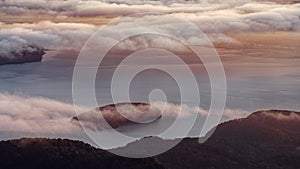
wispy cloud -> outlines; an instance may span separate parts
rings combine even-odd
[[[72,104],[65,103],[50,99],[39,97],[31,97],[15,95],[0,93],[0,127],[1,131],[22,132],[32,133],[38,136],[40,134],[61,134],[63,133],[68,134],[80,131],[69,123],[71,117],[76,114],[74,108]]]
[[[81,127],[70,122],[72,118],[76,116],[74,106],[71,104],[58,101],[47,98],[39,97],[30,97],[18,95],[13,95],[4,93],[0,93],[0,130],[2,131],[18,133],[18,137],[22,137],[22,133],[29,133],[34,136],[60,136],[77,135],[82,132]],[[182,106],[170,103],[157,102],[153,106],[163,110],[162,118],[185,118],[195,113],[205,118],[208,112],[204,109],[196,107],[193,108],[182,104]],[[102,126],[108,126],[100,121],[99,111],[95,111],[89,112],[90,108],[80,108],[80,112],[88,112],[81,115],[84,118],[79,118],[84,126],[93,130],[97,129],[99,131],[106,129]],[[147,115],[137,113],[125,105],[122,110],[126,110],[127,115],[125,116],[138,121],[148,119],[153,117],[157,118],[158,113],[157,109],[150,109]],[[225,121],[237,118],[244,117],[250,113],[246,111],[226,109],[224,112],[222,121]],[[117,120],[115,109],[106,109],[101,112],[104,116],[110,118],[105,118],[111,125]],[[146,109],[142,105],[141,109]]]
[[[289,113],[287,114],[278,112],[274,113],[269,111],[265,111],[267,112],[263,112],[261,113],[267,117],[276,118],[274,119],[287,121],[291,120],[295,120],[300,121],[300,115],[296,113]]]

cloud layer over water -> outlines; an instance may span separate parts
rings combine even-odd
[[[145,12],[156,12],[163,13],[159,16],[150,14],[140,18],[128,18],[125,23],[120,23],[112,27],[104,39],[108,41],[114,41],[118,36],[141,29],[154,30],[161,30],[166,33],[171,32],[178,36],[179,40],[182,36],[190,41],[194,40],[199,41],[197,32],[186,30],[186,26],[181,26],[172,21],[168,15],[172,14],[174,16],[191,22],[197,25],[204,33],[208,34],[213,42],[239,43],[225,34],[229,32],[266,31],[296,31],[300,30],[300,4],[296,3],[292,4],[260,1],[260,2],[248,0],[214,1],[201,0],[197,1],[184,1],[180,0],[168,1],[151,1],[129,0],[118,1],[76,0],[61,1],[51,0],[44,0],[34,1],[24,0],[16,1],[10,0],[0,1],[0,9],[3,17],[18,15],[28,15],[29,18],[35,15],[52,16],[63,18],[69,22],[69,17],[86,18],[93,16],[102,17],[113,17]],[[44,22],[32,23],[6,24],[0,22],[0,39],[1,43],[5,43],[5,49],[1,50],[4,54],[13,49],[20,48],[15,44],[8,47],[6,41],[13,36],[29,44],[22,44],[22,45],[37,44],[42,47],[50,49],[72,49],[79,50],[87,39],[97,30],[102,27],[93,24],[59,23],[54,23],[50,21],[42,21]],[[127,41],[119,46],[123,49],[134,49],[137,44],[153,47],[153,42],[156,42],[154,46],[162,46],[170,50],[179,48],[176,43],[155,38],[146,38],[142,37]],[[163,44],[156,43],[161,41]]]
[[[75,125],[71,123],[72,117],[76,116],[75,110],[72,104],[62,102],[42,97],[31,97],[1,93],[0,94],[0,132],[11,132],[18,136],[22,136],[26,133],[31,136],[50,136],[76,136],[80,135],[82,131],[79,125]],[[180,106],[175,104],[155,103],[155,107],[166,106],[163,113],[165,117],[176,117],[183,118],[191,114],[196,113],[203,118],[207,115],[207,111],[201,108],[192,108],[184,105]],[[237,118],[244,117],[249,114],[247,111],[226,109],[223,116],[223,121],[225,121]],[[89,119],[96,119],[93,117],[97,117],[97,112],[86,114],[82,120],[83,125],[88,124],[87,128],[97,128],[100,132],[99,126],[107,126],[99,124],[99,120],[92,121]],[[135,117],[133,113],[131,113],[131,118],[145,118],[139,114]],[[89,108],[80,108],[80,112],[88,112]],[[105,110],[106,117],[110,113],[114,116],[114,112],[109,112]],[[153,117],[157,117],[157,111],[153,111]],[[151,111],[149,111],[149,117],[152,116]],[[111,122],[116,119],[110,118]],[[135,128],[139,130],[138,124]],[[141,127],[140,132],[144,131]]]

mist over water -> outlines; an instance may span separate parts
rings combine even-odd
[[[230,47],[216,47],[224,65],[227,80],[228,88],[226,108],[253,111],[261,109],[299,109],[300,90],[299,85],[300,80],[299,67],[299,59],[297,46],[300,42],[294,41],[292,46],[289,38],[282,39],[283,42],[277,47],[269,42],[262,42],[264,46],[258,43],[256,47],[250,46],[244,47],[238,46],[234,48]],[[72,78],[74,66],[78,53],[73,51],[50,51],[44,57],[42,62],[30,63],[15,65],[5,65],[0,67],[1,77],[0,93],[18,94],[29,96],[39,96],[49,98],[68,103],[72,103]],[[164,90],[170,103],[180,104],[180,92],[175,80],[166,73],[158,70],[148,70],[138,74],[132,81],[130,88],[130,96],[133,102],[148,102],[149,92],[154,89],[158,88]],[[98,71],[96,82],[96,94],[99,106],[112,103],[110,91],[111,77],[116,67],[113,63],[109,65],[102,65]],[[204,67],[200,63],[190,66],[196,76],[199,86],[201,101],[200,106],[208,110],[210,103],[210,85],[208,77]],[[94,67],[87,67],[83,69],[98,69]],[[295,32],[288,36],[294,36]]]
[[[59,137],[77,139],[93,144],[79,126],[73,125],[69,122],[76,114],[73,107],[72,94],[72,75],[78,52],[70,50],[59,50],[57,51],[48,51],[41,62],[0,66],[0,77],[1,81],[0,90],[0,117],[3,122],[1,128],[1,139],[7,139],[23,137]],[[255,35],[247,33],[233,36],[240,43],[228,44],[215,44],[216,48],[223,62],[228,85],[226,106],[221,122],[246,116],[253,111],[264,109],[277,109],[300,110],[299,101],[300,97],[299,50],[299,33],[264,33]],[[133,102],[149,102],[149,93],[154,89],[160,89],[165,92],[169,104],[170,112],[179,110],[180,100],[180,92],[175,80],[166,73],[158,70],[148,70],[139,73],[132,81],[129,89],[130,97]],[[197,109],[193,100],[183,103],[186,107],[184,113],[199,113],[196,123],[188,136],[198,136],[210,105],[210,82],[204,67],[201,63],[195,64],[190,55],[183,56],[190,66],[197,79],[200,93],[200,103]],[[117,60],[125,56],[125,53],[117,53],[99,67],[95,85],[95,90],[99,106],[113,103],[110,92],[111,77],[116,67]],[[165,128],[172,124],[173,118],[168,121],[158,121],[147,125],[125,126],[117,129],[127,136],[139,137],[155,134],[153,130]],[[93,109],[88,103],[84,103],[83,112]],[[165,66],[172,66],[180,73],[180,65],[170,65]],[[104,130],[103,135],[110,135],[110,130]],[[97,69],[97,67],[87,67],[81,69]],[[164,58],[154,54],[150,57]],[[157,63],[164,63],[161,59]],[[135,65],[128,65],[129,69]]]

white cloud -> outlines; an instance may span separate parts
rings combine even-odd
[[[3,39],[3,43],[7,41],[6,39],[22,39],[22,45],[19,43],[11,44],[13,43],[6,43],[2,46],[3,50],[3,54],[10,53],[7,51],[19,50],[23,46],[34,44],[47,49],[53,49],[57,50],[62,49],[67,49],[80,50],[83,45],[90,36],[101,27],[89,24],[65,23],[55,23],[48,21],[44,21],[34,24],[29,24],[25,23],[19,24],[1,24],[0,39]],[[175,38],[187,42],[192,43],[196,41],[207,45],[207,39],[202,39],[204,35],[199,35],[198,32],[193,29],[189,29],[183,24],[169,23],[170,19],[168,22],[164,23],[167,19],[172,17],[166,16],[146,16],[142,18],[128,18],[126,22],[115,25],[109,25],[103,34],[104,36],[99,37],[99,43],[95,42],[95,46],[99,47],[99,44],[110,44],[106,42],[118,43],[117,39],[127,34],[133,34],[139,30],[147,32],[153,32],[164,33],[167,35],[171,34],[175,36]],[[123,41],[118,44],[117,49],[135,50],[147,47],[160,47],[169,50],[182,51],[187,50],[185,46],[174,39],[161,36],[144,35],[142,36],[132,37]],[[224,35],[224,39],[217,39],[222,40],[227,39]]]
[[[110,128],[103,120],[104,119],[110,124],[111,124],[116,128],[128,123],[128,118],[133,122],[143,122],[145,121],[154,122],[157,120],[167,123],[176,119],[177,118],[189,119],[193,114],[197,114],[200,118],[205,119],[208,114],[208,111],[202,108],[196,107],[190,107],[186,105],[178,105],[170,103],[160,102],[152,103],[152,109],[147,105],[142,104],[131,107],[130,103],[118,106],[118,110],[113,107],[109,106],[103,110],[95,110],[80,114],[76,120],[72,120],[73,124],[80,125],[78,121],[79,120],[83,126],[94,131],[101,131]],[[227,109],[223,113],[223,117],[221,121],[222,122],[238,118],[246,117],[249,113],[248,111]],[[132,108],[137,109],[132,112]],[[98,116],[101,111],[102,116]],[[118,111],[122,113],[121,116]]]
[[[262,114],[268,117],[274,118],[278,120],[289,121],[289,120],[293,120],[300,121],[300,115],[296,113],[294,113],[292,112],[287,114],[279,112],[265,111],[266,112],[262,112]]]
[[[31,133],[37,136],[42,135],[49,134],[69,134],[79,132],[80,130],[69,123],[71,117],[75,115],[75,113],[73,105],[65,103],[50,99],[39,97],[30,97],[14,95],[0,93],[0,127],[1,131],[19,132],[22,133],[22,132]]]
[[[2,39],[7,38],[13,36],[18,37],[23,39],[29,43],[37,44],[47,49],[73,49],[80,48],[90,35],[97,29],[96,26],[87,24],[67,23],[55,23],[47,21],[43,21],[35,24],[1,24],[0,37]]]
[[[111,16],[126,15],[138,12],[164,12],[168,13],[181,12],[189,12],[202,11],[206,9],[215,9],[234,6],[250,2],[250,0],[232,0],[224,2],[219,0],[200,0],[192,1],[174,0],[170,1],[168,0],[154,1],[132,0],[113,1],[107,0],[103,1],[95,0],[69,0],[65,1],[51,0],[37,0],[39,1],[21,0],[16,1],[12,0],[8,0],[4,1],[0,1],[1,11],[2,11],[8,14],[15,14],[30,13],[41,14],[79,16],[91,16],[102,15]]]
[[[60,136],[77,135],[82,132],[81,128],[73,123],[70,123],[71,119],[76,116],[75,110],[72,104],[62,102],[42,97],[30,97],[17,95],[13,95],[4,93],[0,93],[0,131],[19,133],[18,136],[23,137],[22,133],[28,133],[34,136]],[[164,110],[162,114],[162,118],[169,117],[176,117],[183,118],[189,116],[194,113],[198,114],[204,117],[206,116],[208,112],[201,108],[192,108],[182,104],[182,106],[170,103],[157,102],[153,106],[161,110]],[[107,128],[98,128],[106,124],[99,124],[99,117],[96,111],[88,112],[90,108],[80,108],[80,112],[87,112],[82,114],[84,118],[80,119],[82,124],[91,129],[101,130]],[[131,111],[132,109],[125,104],[122,108],[125,112],[126,116],[135,121],[140,121],[147,122],[144,120],[154,120],[159,116],[160,112],[158,113],[157,109],[149,109],[148,114],[139,113],[135,114]],[[225,109],[222,121],[225,121],[237,118],[244,117],[249,114],[247,111]],[[112,124],[115,120],[115,109],[106,109],[101,111],[106,118],[106,120],[111,120]],[[147,107],[143,106],[138,108],[146,111]]]
[[[216,11],[224,9],[233,9],[237,8],[246,12],[256,12],[277,7],[288,6],[283,4],[269,3],[267,0],[258,2],[254,0],[231,0],[227,1],[215,0],[197,0],[193,1],[175,0],[148,1],[140,0],[124,0],[120,1],[110,0],[106,0],[102,1],[98,0],[69,0],[65,1],[51,0],[39,0],[35,1],[25,0],[6,0],[4,1],[0,1],[1,11],[7,14],[35,14],[54,15],[77,16],[81,17],[88,16],[115,16],[126,15],[141,12],[152,12],[175,13],[188,13],[207,12]]]
[[[259,31],[282,30],[299,30],[300,20],[300,5],[298,4],[287,5],[283,4],[274,4],[252,3],[243,4],[239,6],[229,7],[220,7],[219,3],[216,8],[214,5],[188,4],[175,4],[168,6],[159,5],[154,7],[157,10],[148,9],[152,12],[158,12],[173,13],[174,15],[192,22],[199,26],[202,31],[206,33],[221,33],[239,31]],[[54,41],[64,43],[71,41],[76,44],[73,40],[76,39],[79,41],[88,37],[92,32],[96,30],[96,26],[87,24],[63,23],[53,23],[45,21],[34,24],[1,24],[2,29],[1,30],[2,33],[21,34],[23,33],[33,35],[32,39],[40,34],[43,34],[39,42],[44,38],[47,38],[50,42]],[[19,1],[4,1],[2,7],[12,5],[34,9],[34,4],[40,8],[45,9],[45,11],[53,9],[60,11],[64,11],[65,3],[75,5],[70,9],[78,9],[78,11],[72,11],[77,15],[83,14],[84,15],[98,15],[103,16],[103,13],[110,13],[119,16],[123,13],[127,14],[139,12],[146,12],[149,6],[139,5],[115,4],[105,3],[97,1],[84,1],[75,3],[71,3],[67,1],[60,5],[47,5],[48,2],[39,1],[35,2]],[[125,24],[119,24],[116,30],[132,28],[139,29],[138,24],[142,22],[157,28],[169,30],[175,28],[181,30],[181,33],[185,33],[184,28],[176,27],[177,25],[168,20],[167,13],[164,17],[147,15],[141,19],[135,18],[129,21]],[[59,3],[56,1],[49,1],[49,3]],[[163,23],[164,27],[158,25]],[[220,6],[226,5],[226,2]],[[116,32],[114,29],[112,32]]]
[[[106,3],[99,1],[81,1],[77,0],[67,1],[33,1],[21,0],[23,1],[0,1],[2,8],[13,8],[25,10],[34,14],[34,11],[42,11],[47,15],[51,15],[55,13],[60,16],[103,16],[112,15],[117,16],[139,12],[163,12],[166,14],[158,15],[149,15],[142,17],[127,18],[124,22],[111,26],[106,31],[103,41],[114,42],[124,34],[137,32],[139,30],[154,31],[170,33],[180,40],[185,40],[192,43],[196,41],[201,42],[204,40],[197,31],[187,29],[185,25],[180,25],[170,18],[170,12],[174,16],[190,21],[198,26],[213,42],[236,43],[240,42],[225,35],[228,33],[246,31],[300,31],[300,4],[259,3],[252,1],[232,1],[224,3],[218,1],[208,4],[209,1],[201,1],[201,3],[189,3],[185,4],[180,1],[176,1],[176,3],[165,5],[158,1],[124,1],[124,3]],[[49,49],[69,49],[80,50],[85,41],[96,31],[102,27],[90,24],[68,23],[55,23],[48,21],[34,23],[19,23],[11,24],[1,23],[0,36],[1,41],[9,39],[13,36],[17,38],[25,41],[29,44],[37,44],[42,47]],[[160,37],[148,36],[142,36],[129,39],[119,44],[118,48],[135,50],[146,47],[162,47],[168,50],[185,50],[184,46],[173,40]],[[19,50],[20,45],[16,46],[12,45],[7,47],[10,50]],[[206,44],[205,39],[203,43]]]
[[[30,46],[30,44],[25,40],[19,37],[13,36],[9,36],[11,37],[7,37],[0,40],[0,58],[14,59],[18,57],[22,52],[27,51],[31,52],[35,51],[39,49],[37,46]]]

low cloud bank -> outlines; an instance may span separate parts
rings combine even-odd
[[[116,128],[120,127],[124,125],[129,124],[147,123],[152,122],[157,120],[162,116],[158,108],[152,107],[148,104],[142,103],[124,103],[120,104],[107,105],[93,110],[88,112],[83,113],[77,116],[72,118],[72,123],[79,126],[79,122],[85,127],[94,131],[100,131],[105,129]]]
[[[31,1],[23,0],[21,1],[0,1],[1,11],[6,12],[10,15],[13,13],[28,13],[32,15],[36,12],[41,12],[47,15],[56,15],[70,16],[108,16],[112,15],[117,16],[121,16],[138,12],[147,12],[147,9],[153,12],[164,12],[159,16],[150,14],[143,17],[130,17],[124,22],[110,26],[102,40],[109,42],[114,42],[122,35],[140,30],[155,31],[170,33],[180,40],[185,39],[188,43],[199,42],[207,43],[197,31],[187,30],[186,25],[180,25],[170,18],[171,15],[191,22],[197,25],[201,31],[207,34],[212,42],[240,43],[236,40],[225,35],[229,32],[282,31],[300,31],[300,3],[288,4],[270,3],[242,0],[235,0],[224,3],[220,1],[194,1],[182,4],[180,0],[168,5],[164,5],[162,1],[123,1],[117,3],[113,1],[109,2],[71,0],[73,1]],[[20,50],[19,45],[33,44],[37,44],[47,49],[69,49],[80,50],[83,45],[90,36],[102,26],[89,24],[69,23],[55,23],[46,21],[30,24],[26,23],[19,23],[13,24],[1,23],[0,38],[2,43],[6,43],[6,48],[0,51],[7,53],[13,50]],[[145,47],[161,47],[170,50],[186,50],[172,39],[166,39],[161,37],[141,36],[136,38],[132,38],[120,43],[118,48],[123,49],[136,50]],[[13,44],[8,45],[6,40],[15,37],[21,40]]]
[[[2,0],[0,3],[0,8],[2,12],[8,14],[12,15],[27,14],[34,14],[60,16],[74,16],[78,17],[97,16],[107,16],[109,17],[127,15],[135,13],[144,12],[152,12],[175,13],[191,13],[216,10],[227,8],[229,9],[246,4],[260,2],[258,3],[275,2],[271,4],[274,4],[279,1],[275,0],[256,1],[254,0],[229,0],[225,1],[219,0],[193,0],[189,1],[181,0],[161,0],[157,1],[151,0],[143,1],[145,0],[107,0],[103,1],[97,0],[67,0],[63,1],[53,0],[40,0],[36,1],[24,0],[20,0],[16,1],[12,0]],[[298,2],[296,0],[288,0],[280,3]]]
[[[286,121],[293,120],[300,121],[300,114],[298,113],[292,113],[294,112],[288,113],[281,113],[277,111],[278,112],[274,113],[271,111],[265,111],[267,112],[262,112],[263,115],[267,117],[276,118],[274,119]]]
[[[87,24],[63,23],[55,23],[47,21],[37,23],[33,24],[8,24],[0,23],[0,62],[8,59],[13,60],[17,60],[24,57],[25,60],[31,57],[30,53],[34,53],[34,51],[41,51],[42,49],[59,50],[77,50],[81,48],[84,43],[95,30],[97,29],[96,26]],[[25,56],[24,53],[29,53]]]
[[[35,44],[28,43],[27,41],[19,37],[13,36],[6,38],[0,40],[0,64],[20,63],[30,62],[34,61],[38,61],[42,60],[42,56],[44,52],[43,48]]]
[[[159,121],[163,123],[170,123],[170,120],[173,121],[177,118],[185,119],[189,119],[194,114],[198,115],[198,119],[199,118],[205,119],[208,115],[208,111],[198,107],[190,107],[186,105],[178,105],[170,103],[160,102],[155,102],[150,105],[142,103],[129,104],[113,105],[108,105],[95,110],[80,114],[72,119],[72,123],[78,126],[81,124],[86,128],[95,131],[101,131],[106,129],[122,127],[122,125],[133,124],[129,122],[136,122],[142,124],[146,121],[147,122],[153,123],[153,125],[156,125],[155,121]],[[246,111],[238,110],[226,109],[223,114],[222,122],[238,118],[246,117],[250,113]],[[105,118],[106,122],[103,122]]]
[[[0,93],[0,132],[6,132],[17,133],[17,136],[22,137],[24,133],[28,133],[32,136],[40,137],[41,136],[68,136],[73,135],[75,136],[83,132],[80,126],[70,122],[72,118],[76,116],[74,108],[72,104],[62,102],[42,97],[30,97],[17,95],[13,95],[4,93]],[[201,116],[205,117],[207,115],[207,111],[201,108],[192,108],[185,105],[181,106],[170,103],[162,103],[158,102],[153,105],[161,110],[162,106],[164,109],[162,118],[169,117],[174,117],[183,118],[192,114],[192,113],[196,113]],[[88,112],[81,114],[84,118],[80,119],[84,126],[93,130],[97,129],[99,131],[108,128],[99,128],[99,126],[108,126],[104,123],[100,124],[96,119],[99,119],[99,111],[90,112],[89,113],[90,108],[80,108],[80,112]],[[147,114],[136,114],[132,113],[131,108],[124,104],[122,109],[127,111],[129,114],[125,115],[130,119],[134,119],[139,121],[159,119],[160,121],[159,114],[160,115],[157,109],[149,109],[154,111],[148,111]],[[222,122],[224,121],[247,116],[249,113],[245,111],[225,109]],[[117,122],[119,119],[115,118],[115,113],[109,110],[115,111],[115,109],[107,109],[107,107],[102,110],[106,117],[112,117],[105,120],[110,120],[110,124]],[[140,109],[145,110],[149,107],[145,105],[141,105]]]
[[[205,9],[215,9],[234,6],[246,3],[252,0],[231,0],[224,2],[219,0],[215,0],[211,1],[205,0],[185,1],[181,0],[163,0],[159,1],[147,0],[148,1],[140,0],[123,0],[119,1],[113,0],[107,0],[103,1],[97,0],[68,0],[64,1],[52,0],[40,0],[36,1],[24,0],[20,0],[16,1],[12,0],[0,0],[0,6],[1,11],[7,14],[11,14],[15,15],[22,14],[41,14],[54,15],[77,16],[83,17],[86,16],[115,16],[126,15],[139,12],[163,12],[167,13],[182,12],[190,12],[201,11]]]
[[[71,23],[55,23],[48,21],[42,21],[42,22],[30,24],[29,23],[17,24],[3,24],[5,23],[0,24],[1,28],[0,33],[0,39],[6,39],[14,37],[15,40],[17,38],[21,40],[23,45],[28,44],[37,44],[47,49],[73,49],[80,48],[90,35],[96,30],[97,30],[96,26],[87,24]],[[10,44],[13,45],[15,44]]]
[[[0,93],[0,130],[3,131],[31,133],[36,136],[48,134],[50,135],[55,134],[69,134],[78,132],[80,128],[76,128],[69,123],[70,118],[75,115],[75,113],[73,105],[61,102],[54,100],[41,97],[30,97]]]

